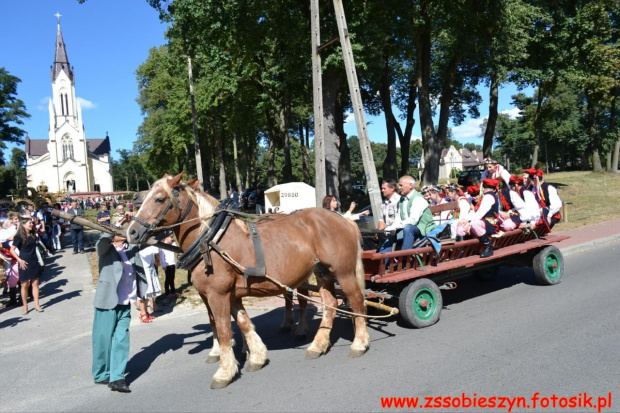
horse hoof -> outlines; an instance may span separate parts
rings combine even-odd
[[[262,364],[254,363],[249,363],[247,367],[246,368],[246,372],[255,372],[260,370],[263,366]]]
[[[363,356],[367,350],[366,349],[364,350],[351,350],[348,356],[350,358],[355,358]]]
[[[309,351],[307,350],[306,352],[305,359],[310,360],[316,359],[320,357],[322,353],[314,351]]]
[[[222,389],[228,386],[229,382],[224,382],[213,380],[211,383],[210,388],[213,389]]]
[[[205,361],[206,364],[213,364],[219,362],[220,358],[220,356],[210,356],[212,355],[208,356],[206,360]]]
[[[291,326],[281,326],[279,330],[281,334],[282,333],[289,333],[291,330]]]

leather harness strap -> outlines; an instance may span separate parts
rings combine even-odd
[[[256,267],[246,267],[244,271],[244,276],[246,279],[250,276],[257,277],[265,277],[266,273],[265,258],[260,235],[256,224],[252,222],[248,222],[248,226],[253,244],[254,248]]]

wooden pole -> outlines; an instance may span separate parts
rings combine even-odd
[[[322,73],[322,63],[319,48],[320,44],[320,21],[318,0],[311,0],[310,4],[311,20],[312,71],[313,87],[314,138],[315,152],[315,178],[316,206],[321,207],[322,201],[326,193],[325,147],[324,142],[323,119]]]
[[[342,0],[333,0],[343,54],[346,72],[358,134],[365,174],[375,225],[377,225],[380,218],[381,204],[380,188],[378,183],[378,179],[374,162],[367,130],[364,110],[360,92],[350,40],[349,34],[343,7]]]

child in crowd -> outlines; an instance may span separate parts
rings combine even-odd
[[[171,300],[175,300],[178,294],[176,293],[175,286],[175,281],[176,261],[175,252],[159,248],[160,261],[161,265],[165,272],[165,282],[164,284],[166,296]],[[165,244],[176,245],[173,239],[172,231],[166,235],[163,241]]]

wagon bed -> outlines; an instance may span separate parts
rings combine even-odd
[[[551,234],[543,227],[528,232],[518,229],[502,233],[501,236],[491,238],[493,246],[493,256],[485,258],[480,257],[482,246],[478,239],[469,239],[457,242],[453,239],[442,240],[439,253],[430,245],[413,249],[379,253],[374,250],[362,252],[362,257],[367,288],[366,295],[368,305],[386,311],[393,311],[392,305],[398,308],[401,318],[409,325],[417,328],[429,326],[437,322],[443,305],[441,290],[448,290],[456,288],[456,279],[473,274],[484,281],[499,274],[499,266],[524,266],[533,268],[535,277],[540,285],[553,285],[561,282],[564,269],[562,253],[554,244],[569,238],[569,236]],[[435,213],[456,208],[456,202],[431,207],[431,212]]]

